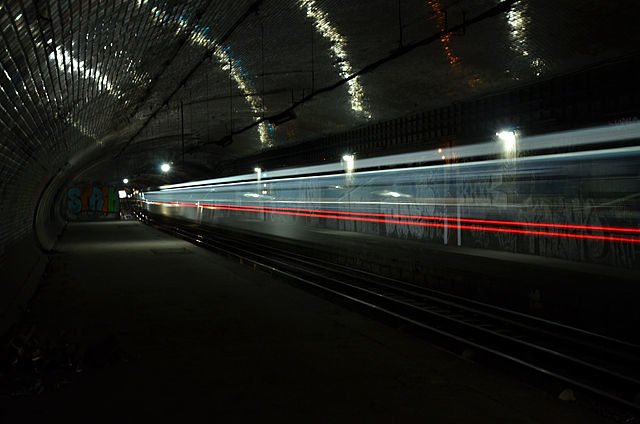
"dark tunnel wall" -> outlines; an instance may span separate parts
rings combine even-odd
[[[2,283],[0,287],[0,332],[6,328],[20,311],[32,293],[46,263],[46,259],[36,235],[36,227],[55,233],[49,213],[44,213],[37,220],[34,213],[39,204],[50,208],[54,198],[46,190],[47,184],[52,180],[54,173],[34,160],[24,160],[16,153],[10,159],[4,156],[3,174],[0,195],[2,200],[0,212],[0,272]],[[14,162],[16,168],[11,169],[7,165]]]
[[[0,133],[2,144],[0,171],[0,198],[2,207],[0,209],[0,334],[8,328],[20,314],[35,290],[47,263],[47,252],[51,250],[64,227],[65,222],[61,214],[64,198],[64,188],[74,176],[94,163],[106,151],[92,147],[86,147],[78,152],[63,149],[64,144],[54,145],[47,148],[46,139],[36,133],[32,138],[19,138],[8,135],[6,130]],[[75,134],[76,143],[85,139],[81,135]]]

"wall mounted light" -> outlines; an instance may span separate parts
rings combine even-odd
[[[497,137],[502,141],[503,145],[504,152],[508,155],[514,155],[516,151],[517,147],[517,137],[515,131],[503,131],[496,133]]]
[[[346,172],[349,173],[353,172],[355,168],[355,155],[351,154],[344,154],[342,158]]]

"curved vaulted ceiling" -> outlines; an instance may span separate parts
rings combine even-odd
[[[0,188],[3,201],[1,246],[29,234],[34,212],[47,187],[57,187],[53,180],[67,180],[100,162],[116,174],[153,176],[159,160],[181,161],[184,144],[186,166],[180,176],[207,174],[219,161],[317,137],[544,78],[636,51],[640,36],[636,28],[636,1],[558,0],[375,0],[363,1],[317,0],[4,0],[0,5]]]

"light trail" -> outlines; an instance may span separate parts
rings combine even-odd
[[[313,217],[344,220],[424,226],[426,227],[457,228],[468,230],[522,234],[597,240],[602,240],[635,243],[640,243],[640,238],[599,235],[565,233],[554,231],[526,230],[522,229],[461,224],[457,224],[457,222],[491,225],[505,225],[531,227],[556,228],[577,230],[622,232],[640,234],[640,229],[633,228],[544,223],[532,223],[516,221],[485,220],[481,219],[438,217],[413,215],[391,214],[365,213],[289,208],[276,208],[218,204],[175,202],[160,202],[148,201],[146,203],[169,206],[196,207],[244,212],[255,212],[286,215]],[[437,220],[445,222],[423,222],[398,220],[397,218],[432,220]]]
[[[520,148],[531,156],[522,156],[517,159],[519,165],[539,161],[544,161],[600,157],[615,154],[619,155],[636,154],[640,152],[640,146],[540,155],[534,156],[536,151],[552,149],[564,149],[584,147],[600,143],[609,143],[640,139],[640,122],[631,122],[622,124],[559,132],[541,135],[520,137],[518,141]],[[500,144],[493,141],[471,145],[442,149],[442,153],[436,149],[411,153],[392,155],[356,160],[356,169],[363,169],[379,167],[400,166],[428,162],[440,162],[443,152],[448,158],[454,155],[458,160],[500,155],[504,152]],[[295,178],[328,178],[337,176],[336,172],[344,172],[343,166],[337,160],[336,163],[275,170],[262,170],[262,180],[277,181],[293,180]],[[202,188],[243,181],[256,181],[256,173],[159,186],[162,191],[192,187]],[[355,175],[364,175],[375,172],[379,173],[426,169],[451,169],[504,163],[505,159],[492,159],[488,160],[423,166],[398,169],[387,169],[372,171],[356,172]],[[309,177],[309,174],[330,173],[334,174]]]

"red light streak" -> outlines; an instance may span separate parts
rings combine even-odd
[[[607,226],[592,226],[568,224],[539,223],[535,223],[520,221],[513,221],[491,220],[467,218],[457,218],[399,214],[389,214],[362,212],[355,212],[294,208],[273,207],[215,204],[200,204],[200,206],[215,207],[239,207],[249,209],[255,209],[260,211],[269,210],[297,211],[324,214],[333,214],[363,216],[369,216],[413,219],[434,220],[452,222],[459,222],[486,224],[538,227],[554,228],[573,229],[593,231],[606,231],[621,232],[640,233],[640,228],[609,227]],[[185,203],[184,206],[189,206],[193,204]]]
[[[615,227],[575,225],[568,224],[534,223],[511,221],[488,220],[465,218],[436,217],[412,215],[351,212],[292,208],[261,207],[253,206],[195,203],[167,202],[148,202],[155,204],[194,207],[203,207],[242,212],[261,212],[275,214],[323,218],[370,222],[387,223],[441,228],[446,227],[481,231],[562,237],[581,239],[603,240],[636,243],[640,243],[640,239],[628,237],[566,233],[554,231],[545,231],[475,225],[457,224],[457,222],[480,224],[505,225],[586,230],[591,231],[606,231],[640,233],[640,229]],[[445,222],[421,222],[401,221],[396,218],[419,219]]]

